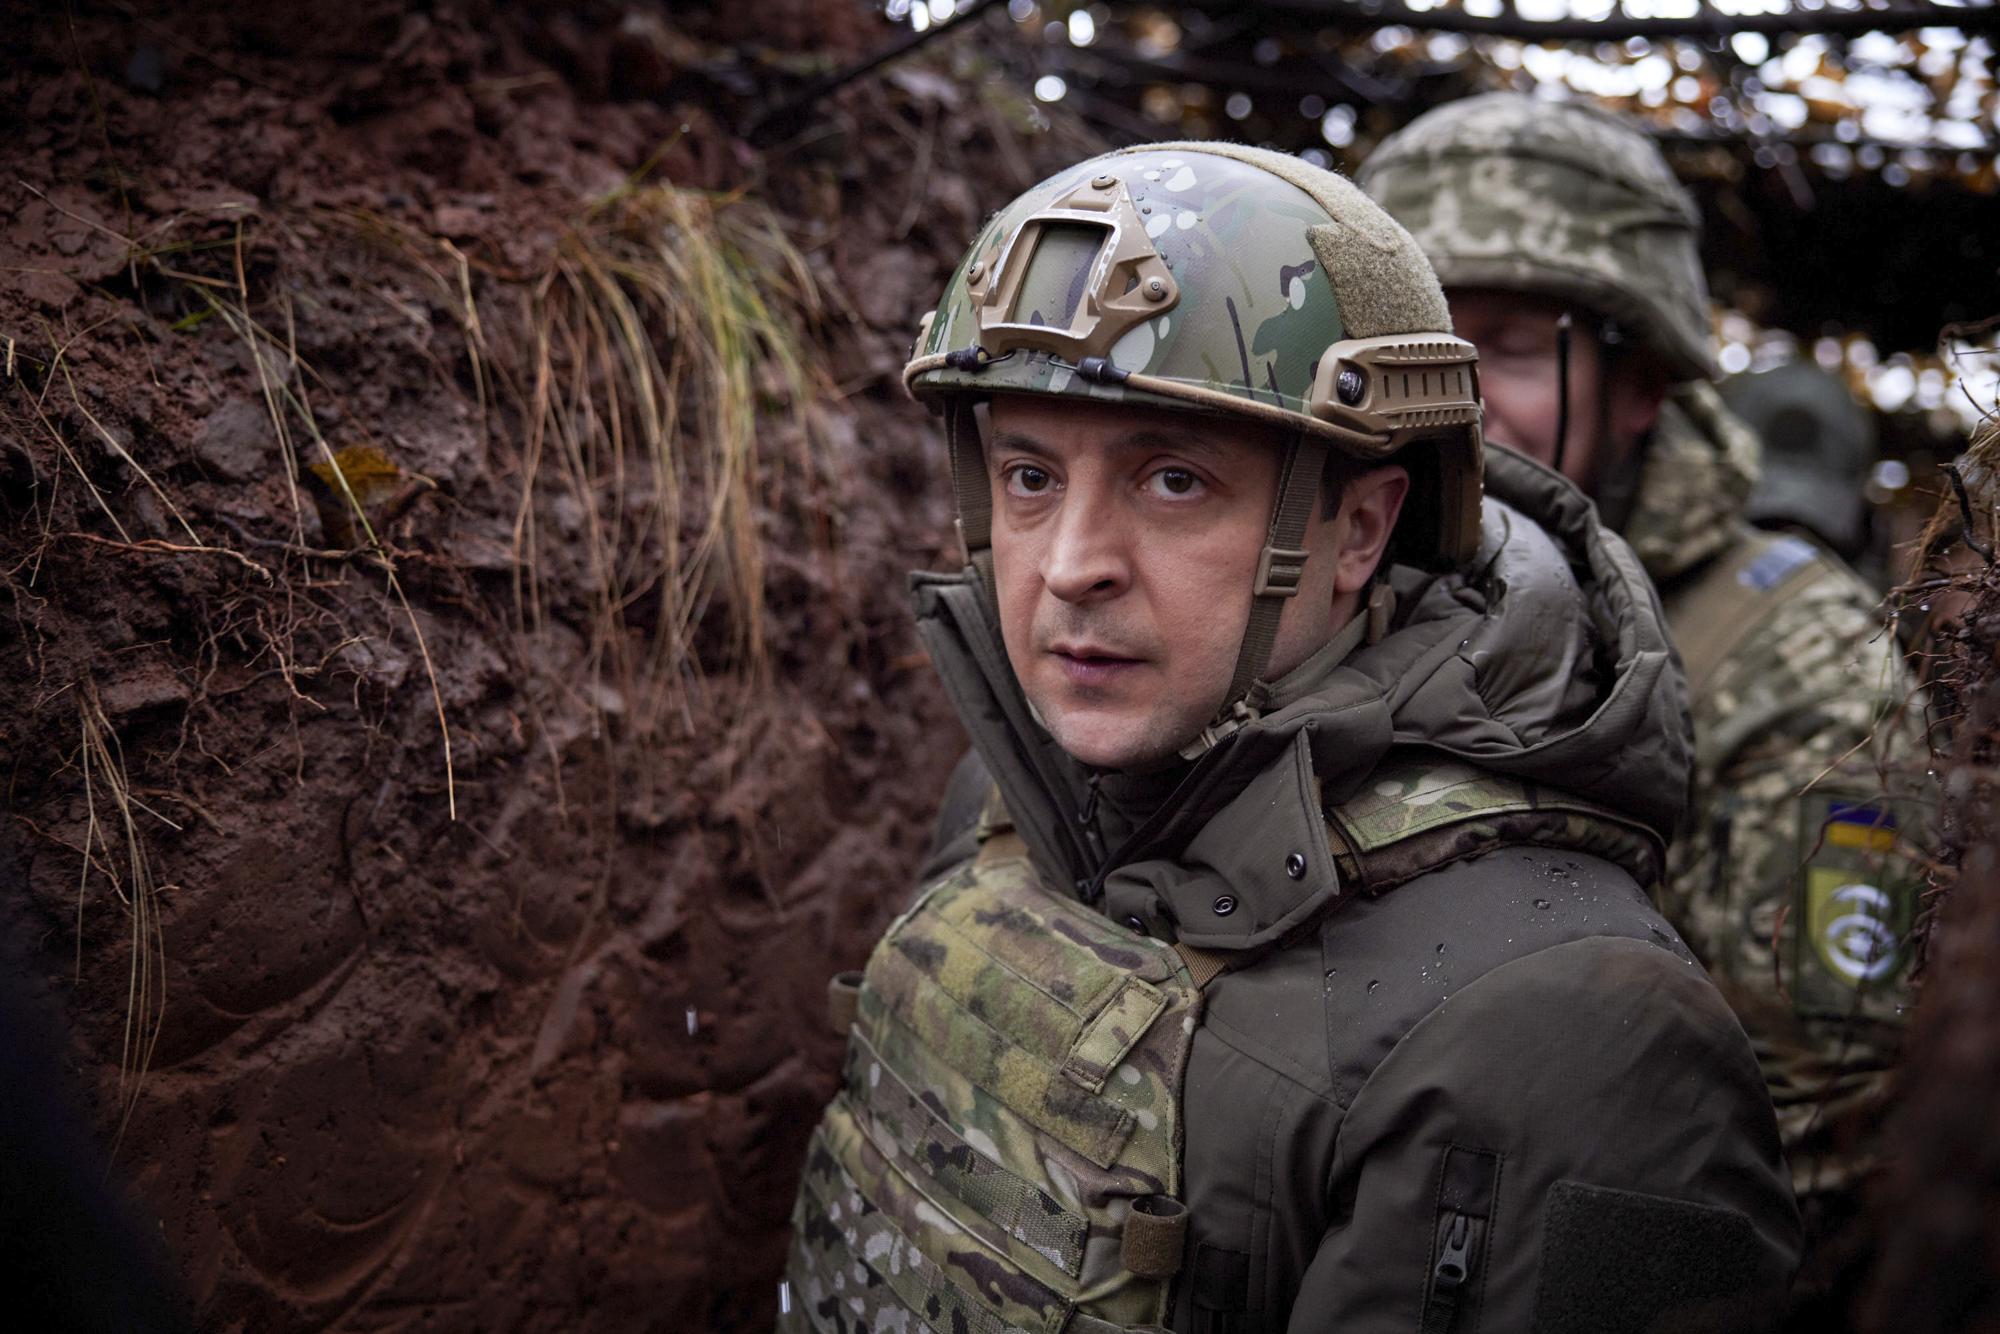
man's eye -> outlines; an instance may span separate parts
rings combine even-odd
[[[1203,485],[1201,479],[1190,470],[1177,468],[1164,468],[1151,475],[1148,482],[1155,493],[1164,497],[1175,498],[1185,498],[1199,493]]]
[[[1029,497],[1046,494],[1053,487],[1053,477],[1045,470],[1027,465],[1021,465],[1010,469],[1007,474],[1007,484],[1009,492],[1017,496]]]

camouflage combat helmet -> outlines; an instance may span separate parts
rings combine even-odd
[[[1411,238],[1347,180],[1282,154],[1222,142],[1138,146],[1086,161],[1029,190],[992,218],[953,276],[936,311],[927,315],[904,380],[914,396],[945,412],[961,525],[969,561],[990,575],[990,496],[971,406],[998,394],[1048,395],[1233,416],[1283,428],[1289,441],[1246,634],[1225,711],[1238,705],[1266,663],[1283,601],[1297,591],[1306,555],[1302,545],[1328,449],[1357,460],[1395,460],[1411,467],[1413,494],[1397,533],[1399,557],[1435,564],[1463,563],[1478,544],[1481,485],[1480,412],[1472,346],[1454,336],[1438,280]]]
[[[1456,101],[1425,114],[1383,142],[1357,173],[1357,181],[1417,238],[1445,287],[1525,290],[1582,306],[1615,322],[1667,359],[1677,379],[1713,378],[1707,290],[1697,248],[1699,212],[1648,136],[1625,121],[1597,109],[1497,92]]]

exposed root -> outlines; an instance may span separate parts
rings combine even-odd
[[[172,555],[206,555],[222,557],[237,562],[255,574],[267,584],[276,582],[270,570],[233,549],[204,545],[183,545],[155,539],[122,542],[79,531],[61,534],[64,539],[82,541],[116,550],[138,553],[158,553]]]
[[[284,307],[287,331],[282,342],[250,314],[242,232],[239,224],[234,251],[237,300],[218,297],[207,285],[196,289],[198,297],[244,342],[250,353],[279,442],[291,492],[297,550],[321,554],[305,546],[298,492],[300,472],[292,423],[295,419],[323,464],[320,473],[338,499],[354,532],[365,539],[359,549],[372,555],[383,574],[387,588],[410,627],[426,673],[439,728],[449,818],[457,820],[457,787],[450,728],[435,664],[418,620],[398,576],[395,556],[378,535],[367,508],[356,492],[349,470],[322,431],[305,390],[307,380],[320,378],[298,355],[294,314],[288,301]]]
[[[155,882],[148,851],[134,815],[135,810],[153,811],[132,791],[118,738],[103,710],[94,685],[87,682],[77,692],[81,740],[80,756],[87,816],[77,903],[77,971],[80,979],[84,914],[93,870],[104,879],[126,914],[129,935],[127,993],[119,1069],[119,1120],[111,1151],[113,1157],[134,1110],[162,1028],[165,1008],[164,947],[159,914],[160,888]]]

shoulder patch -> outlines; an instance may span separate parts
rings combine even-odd
[[[1748,565],[1738,572],[1738,581],[1746,587],[1762,592],[1775,588],[1797,571],[1818,558],[1818,551],[1808,542],[1792,535],[1780,535],[1772,540]]]
[[[1789,982],[1794,1006],[1801,1014],[1850,1015],[1856,1011],[1857,993],[1885,991],[1895,985],[1909,961],[1908,939],[1922,886],[1914,860],[1901,844],[1895,816],[1880,804],[1812,792],[1799,800],[1799,863],[1789,915]]]

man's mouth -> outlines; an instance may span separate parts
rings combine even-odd
[[[1110,684],[1143,663],[1144,659],[1119,652],[1105,646],[1083,643],[1062,643],[1051,646],[1049,651],[1067,677],[1075,684],[1089,686]]]

